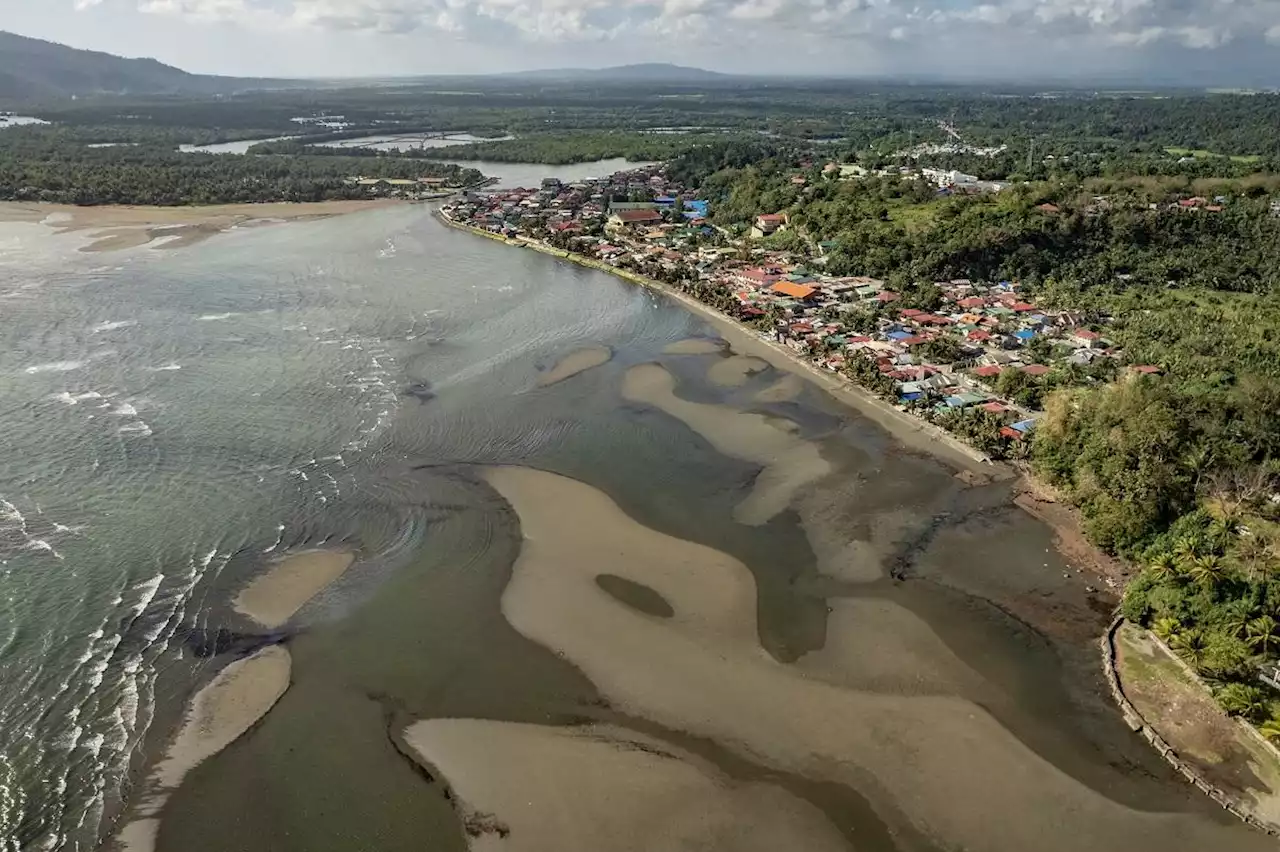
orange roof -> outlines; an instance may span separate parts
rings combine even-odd
[[[771,287],[771,291],[787,296],[801,300],[809,298],[816,292],[814,288],[796,284],[792,282],[783,280],[776,283]]]

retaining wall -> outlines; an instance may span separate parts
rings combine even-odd
[[[1143,736],[1158,753],[1185,779],[1230,813],[1250,825],[1273,836],[1280,836],[1280,830],[1259,820],[1239,807],[1231,797],[1205,780],[1190,764],[1180,758],[1176,752],[1145,720],[1124,694],[1116,665],[1116,653],[1115,636],[1125,619],[1118,616],[1109,626],[1100,643],[1104,674],[1113,698],[1130,728]]]

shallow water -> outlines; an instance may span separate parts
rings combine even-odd
[[[617,709],[580,668],[512,628],[499,603],[521,548],[519,518],[481,478],[476,465],[521,465],[557,472],[601,490],[633,521],[739,559],[754,581],[758,655],[845,687],[897,697],[939,693],[977,708],[1046,763],[1108,800],[1138,811],[1183,813],[1208,831],[1221,819],[1131,735],[1103,697],[1092,638],[1107,618],[1051,548],[1048,530],[1010,507],[1000,488],[968,489],[936,462],[903,452],[878,428],[808,386],[782,403],[755,400],[783,377],[771,368],[727,389],[706,374],[723,356],[663,354],[672,342],[710,334],[697,317],[614,278],[442,227],[424,207],[401,207],[330,220],[227,233],[195,248],[81,256],[63,239],[14,239],[0,261],[0,423],[11,451],[0,459],[0,633],[0,836],[5,850],[88,848],[119,813],[130,771],[156,758],[194,684],[265,639],[229,602],[271,555],[326,543],[357,549],[359,561],[289,626],[293,685],[258,728],[192,773],[171,800],[159,832],[160,849],[464,849],[465,836],[441,787],[407,756],[400,732],[415,721],[461,717],[548,725],[591,719],[664,739],[741,781],[767,780],[820,809],[842,832],[855,825],[870,849],[946,848],[912,833],[930,806],[891,795],[872,776],[841,780],[763,765],[713,730],[677,730],[659,708]],[[819,449],[834,475],[803,487],[787,510],[754,527],[734,519],[762,464],[729,455],[659,407],[622,397],[628,370],[660,361],[676,380],[675,395],[699,403],[699,430],[758,411]],[[850,612],[885,623],[892,638],[866,659],[854,647],[823,647]],[[569,353],[587,346],[608,346],[612,359],[545,388],[537,380]],[[956,794],[986,809],[981,780],[958,769]],[[612,582],[614,600],[642,600],[662,622],[663,603]],[[1222,848],[1254,848],[1245,829],[1226,825]],[[1151,831],[1149,845],[1127,837],[1125,849],[1170,849],[1168,833]]]

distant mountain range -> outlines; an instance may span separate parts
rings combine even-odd
[[[617,66],[599,69],[570,68],[529,71],[500,75],[505,77],[536,81],[561,82],[651,82],[658,83],[705,82],[722,81],[732,79],[732,75],[697,68],[664,63],[644,63]]]
[[[76,49],[54,43],[0,31],[0,99],[35,99],[97,94],[210,94],[278,85],[300,85],[296,82],[257,80],[191,74],[153,59],[128,59],[105,53]]]

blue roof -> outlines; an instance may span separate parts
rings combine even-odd
[[[947,406],[954,408],[963,408],[966,404],[967,401],[958,396],[952,396],[946,398],[944,401]]]
[[[705,215],[709,208],[709,202],[705,200],[686,200],[683,207],[687,210],[691,210],[700,212]]]
[[[903,340],[912,337],[913,335],[904,331],[895,331],[888,334],[889,337],[898,340]]]
[[[654,198],[654,203],[659,204],[674,204],[675,198],[671,196],[662,196]]]
[[[1022,329],[1014,333],[1014,336],[1022,340],[1028,340],[1034,338],[1035,334],[1035,331],[1030,329]]]
[[[920,400],[924,395],[920,392],[913,392],[900,395],[900,400],[905,402],[916,401]]]
[[[1029,431],[1035,424],[1035,420],[1029,419],[1012,424],[1012,428],[1018,431],[1023,432]]]

